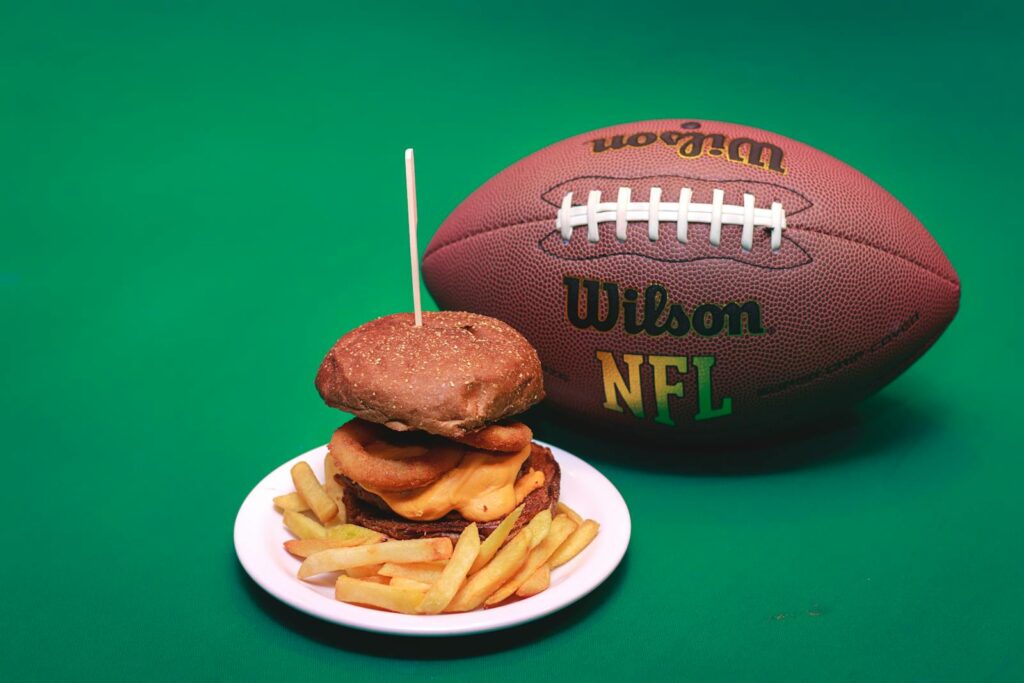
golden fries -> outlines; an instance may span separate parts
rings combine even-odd
[[[548,564],[544,564],[529,577],[515,593],[516,597],[525,598],[530,597],[546,590],[550,585],[550,568]]]
[[[433,584],[427,592],[422,603],[417,608],[418,612],[426,614],[438,614],[446,608],[463,584],[470,569],[477,557],[481,546],[477,525],[474,523],[467,526],[460,535],[450,559],[447,563],[441,575]]]
[[[560,515],[551,522],[549,532],[542,542],[531,550],[526,560],[516,573],[500,588],[485,600],[485,605],[493,605],[502,602],[510,597],[543,565],[548,561],[551,556],[575,530],[578,526],[566,515]]]
[[[324,490],[307,462],[299,462],[291,468],[291,476],[297,492],[313,511],[322,524],[335,518],[338,513],[338,506]]]
[[[531,534],[531,543],[530,548],[532,549],[538,545],[547,535],[551,525],[552,517],[550,510],[543,510],[535,515],[533,519],[524,528],[529,530]]]
[[[326,530],[319,524],[300,512],[296,512],[286,509],[283,513],[283,518],[285,526],[300,539],[307,539],[322,538],[326,537]]]
[[[472,610],[481,605],[484,600],[508,580],[524,562],[528,553],[531,533],[528,529],[524,528],[496,554],[492,561],[468,580],[455,595],[444,611],[449,612],[460,612]]]
[[[578,525],[582,524],[584,520],[580,515],[562,501],[558,501],[556,508],[556,512],[560,514],[566,514]]]
[[[494,556],[498,550],[502,546],[524,509],[524,505],[520,505],[508,515],[486,539],[481,545],[476,559],[470,569],[470,574],[474,574],[485,566]]]
[[[335,479],[336,467],[329,452],[324,461],[325,480],[322,485],[308,464],[300,462],[290,470],[297,491],[273,497],[273,503],[282,513],[285,526],[297,537],[284,542],[284,550],[301,559],[297,577],[305,579],[328,572],[339,572],[335,592],[337,600],[408,614],[435,614],[467,611],[500,605],[511,598],[529,598],[551,587],[551,571],[572,559],[591,543],[600,530],[597,521],[584,519],[563,501],[554,510],[541,510],[512,537],[511,533],[525,509],[522,504],[507,515],[486,539],[481,540],[476,522],[465,527],[454,546],[449,537],[391,540],[377,531],[346,522],[343,486]]]
[[[389,585],[391,578],[382,576],[375,574],[364,577],[357,579],[365,582],[380,584],[385,585]]]
[[[337,579],[335,597],[341,601],[369,605],[397,612],[412,614],[423,597],[423,591],[398,588],[373,582],[356,579],[341,574]]]
[[[401,564],[388,562],[384,564],[378,572],[383,576],[406,578],[425,583],[432,584],[440,578],[446,565],[446,562],[416,563],[409,563]],[[453,557],[458,551],[457,544]]]
[[[551,557],[549,562],[552,569],[557,567],[569,561],[585,548],[596,536],[600,527],[596,521],[588,519],[581,524],[557,550]]]
[[[382,564],[377,563],[377,564],[364,565],[351,567],[345,570],[345,573],[353,578],[368,579],[378,574]]]
[[[310,509],[309,507],[297,492],[290,493],[275,497],[273,500],[275,506],[282,510],[290,510],[296,512],[302,512]]]
[[[300,566],[297,576],[301,579],[327,572],[345,570],[354,567],[385,562],[419,562],[450,558],[453,548],[450,538],[430,538],[424,539],[394,541],[353,547],[324,550],[307,557]]]
[[[413,590],[417,590],[425,592],[430,588],[430,584],[403,577],[391,577],[389,584],[390,585],[396,588],[403,588]]]
[[[295,539],[284,542],[284,547],[290,553],[299,557],[305,558],[317,552],[334,548],[350,547],[383,540],[383,536],[379,539],[370,541],[362,537],[340,538],[330,538]]]
[[[344,491],[341,485],[335,480],[336,468],[332,455],[328,452],[324,461],[324,490],[337,506],[338,510],[337,515],[332,522],[343,524],[347,521],[346,509],[344,503]]]

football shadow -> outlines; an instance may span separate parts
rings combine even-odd
[[[919,436],[941,427],[941,407],[924,402],[915,391],[913,403],[894,393],[879,394],[844,412],[789,432],[744,442],[719,446],[700,444],[683,447],[644,442],[591,422],[585,423],[548,408],[539,408],[530,412],[529,421],[538,439],[554,444],[588,461],[622,467],[692,476],[759,475],[838,464],[844,461],[891,452],[894,447],[913,443]]]
[[[378,634],[350,628],[321,620],[294,609],[267,593],[250,578],[239,563],[235,563],[239,581],[255,604],[266,614],[280,625],[321,644],[365,655],[390,659],[421,660],[445,660],[471,658],[515,649],[550,638],[592,615],[619,587],[627,570],[628,552],[611,576],[591,593],[565,608],[538,620],[507,629],[477,634],[445,637],[422,637]]]

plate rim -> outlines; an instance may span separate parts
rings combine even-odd
[[[491,609],[463,613],[427,616],[394,614],[326,599],[322,608],[317,604],[325,597],[305,587],[292,576],[287,585],[274,580],[273,559],[259,552],[259,544],[248,540],[249,520],[261,514],[260,501],[268,482],[300,460],[308,461],[326,453],[326,444],[305,451],[271,470],[247,493],[236,515],[233,532],[235,554],[247,575],[267,594],[290,607],[321,620],[366,632],[419,637],[438,637],[477,634],[509,628],[539,619],[569,606],[586,596],[606,581],[620,564],[628,549],[632,530],[631,517],[624,499],[614,484],[590,463],[557,446],[535,439],[536,443],[551,448],[563,471],[567,462],[571,470],[596,479],[600,487],[607,489],[610,499],[602,501],[602,514],[596,518],[603,530],[611,530],[611,546],[603,548],[600,564],[592,557],[586,583],[569,581],[548,588],[546,601],[523,600]],[[613,517],[617,523],[613,527],[604,522]],[[368,613],[374,615],[368,620],[359,617]]]

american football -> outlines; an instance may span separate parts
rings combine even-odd
[[[550,403],[579,417],[636,433],[666,437],[749,438],[788,428],[849,405],[877,391],[903,372],[937,340],[958,311],[960,292],[958,276],[937,243],[910,211],[879,185],[846,164],[807,145],[764,130],[720,122],[680,119],[618,125],[569,138],[526,157],[492,178],[461,203],[440,226],[423,257],[424,280],[439,306],[497,317],[519,330],[538,349]]]

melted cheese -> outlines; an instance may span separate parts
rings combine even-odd
[[[515,487],[517,476],[523,464],[531,455],[531,444],[518,452],[506,455],[484,451],[468,450],[460,463],[436,481],[424,487],[401,492],[386,492],[364,487],[381,498],[397,514],[407,519],[421,521],[436,520],[454,510],[468,521],[485,522],[505,517],[519,503]]]
[[[545,482],[545,477],[543,472],[531,468],[528,473],[516,481],[514,487],[516,498],[516,505],[520,504],[531,492],[543,486]]]

